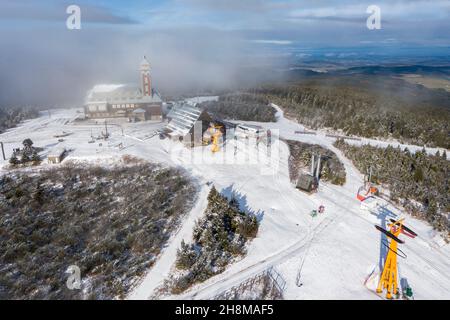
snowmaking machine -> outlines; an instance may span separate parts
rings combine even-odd
[[[212,146],[211,151],[214,153],[219,151],[220,149],[219,144],[219,140],[222,135],[223,135],[221,130],[222,128],[222,126],[214,124],[210,128],[211,138]]]
[[[411,238],[415,238],[417,234],[409,228],[404,225],[404,218],[396,220],[391,219],[388,225],[389,231],[375,224],[375,228],[384,234],[390,240],[382,243],[388,250],[384,262],[384,266],[380,276],[376,292],[380,295],[386,288],[386,299],[392,299],[399,296],[398,281],[398,272],[397,257],[406,258],[406,255],[398,248],[398,244],[402,244],[405,242],[399,238],[400,234],[403,234]]]

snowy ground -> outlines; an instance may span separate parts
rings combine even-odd
[[[218,153],[212,154],[208,147],[189,150],[174,142],[162,140],[152,134],[166,124],[147,122],[135,123],[119,122],[107,124],[112,137],[107,141],[98,140],[93,143],[88,143],[92,135],[97,136],[106,128],[100,120],[98,124],[73,121],[79,114],[76,109],[52,111],[51,117],[46,113],[0,135],[0,141],[4,142],[8,158],[14,147],[19,147],[25,138],[31,138],[36,146],[45,147],[44,154],[60,145],[72,150],[66,160],[112,161],[122,155],[129,154],[167,165],[179,165],[185,168],[202,183],[212,181],[217,189],[227,194],[237,193],[242,207],[257,214],[261,223],[258,235],[249,245],[247,257],[229,267],[226,271],[191,289],[182,295],[168,298],[209,299],[271,266],[278,270],[287,282],[285,299],[380,299],[365,287],[364,282],[373,269],[378,266],[383,250],[380,244],[380,234],[374,227],[390,210],[395,214],[402,214],[386,202],[373,213],[362,211],[355,195],[364,178],[341,152],[332,146],[334,139],[319,131],[317,135],[301,135],[294,132],[303,130],[302,126],[284,118],[279,108],[277,123],[258,123],[284,138],[319,144],[333,150],[344,164],[347,174],[347,183],[341,187],[322,183],[317,194],[309,195],[296,190],[289,180],[288,169],[288,147],[283,143],[274,143],[269,157],[265,146],[246,145],[240,142],[236,145],[231,141]],[[450,299],[450,246],[443,243],[441,238],[427,224],[407,216],[407,224],[417,231],[419,238],[406,240],[406,244],[399,247],[407,254],[407,259],[399,259],[400,277],[407,278],[417,299]],[[181,238],[190,241],[193,225],[206,206],[206,197],[209,188],[205,185],[199,195],[197,203],[178,232],[172,237],[154,266],[130,294],[129,299],[148,299],[169,273],[175,260],[176,249],[180,246]],[[325,205],[325,213],[315,218],[310,217],[309,212],[321,204]],[[61,143],[54,136],[64,131],[70,133]],[[299,288],[296,284],[298,278],[303,285]],[[385,142],[376,142],[383,147]],[[407,146],[413,151],[415,146]],[[234,155],[235,147],[237,151],[236,159]],[[2,160],[1,166],[8,164]]]

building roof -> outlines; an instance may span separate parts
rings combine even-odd
[[[149,96],[143,96],[141,88],[132,85],[118,84],[106,84],[101,85],[97,85],[87,93],[86,104],[99,103],[160,103],[162,102],[161,98],[159,94],[156,90],[152,90],[153,95]]]
[[[64,147],[60,147],[56,148],[52,150],[48,153],[48,157],[61,157],[66,150]]]
[[[170,130],[170,135],[176,135],[185,136],[191,129],[204,111],[202,109],[187,103],[183,103],[179,104],[175,104],[168,114],[167,116],[170,120],[166,128]]]
[[[310,175],[311,174],[302,174],[298,179],[297,184],[297,188],[299,188],[305,190],[310,191],[314,188],[317,183],[317,181],[315,177]]]

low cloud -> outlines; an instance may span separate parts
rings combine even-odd
[[[81,105],[88,90],[93,86],[100,83],[139,83],[139,65],[143,55],[147,56],[151,64],[154,85],[163,95],[189,91],[194,94],[205,89],[224,89],[238,86],[240,77],[245,73],[247,78],[257,80],[259,76],[242,69],[256,62],[254,57],[243,54],[248,43],[238,36],[216,30],[192,29],[154,30],[150,33],[147,29],[125,30],[121,28],[84,28],[80,30],[68,30],[64,28],[48,28],[43,26],[34,30],[16,30],[13,34],[0,28],[0,35],[3,59],[0,59],[0,84],[0,104],[23,104],[57,106],[74,105]]]
[[[154,84],[163,94],[186,90],[194,94],[202,89],[239,87],[241,84],[265,79],[251,67],[263,66],[264,70],[273,70],[275,66],[289,62],[289,55],[306,47],[354,46],[376,44],[381,46],[411,44],[425,47],[450,45],[447,32],[450,27],[449,16],[450,5],[448,1],[418,1],[380,0],[378,4],[382,11],[382,30],[371,31],[366,28],[367,6],[355,0],[326,1],[200,0],[177,0],[143,3],[103,2],[104,7],[94,5],[92,0],[77,0],[82,10],[82,30],[67,30],[65,26],[67,1],[45,0],[33,2],[22,0],[0,0],[0,84],[0,104],[32,104],[53,106],[82,103],[87,90],[97,83],[138,83],[138,65],[144,54],[151,60]]]
[[[251,40],[251,42],[256,43],[263,44],[267,44],[284,45],[288,45],[293,43],[292,41],[286,40]]]
[[[59,21],[64,23],[68,16],[66,13],[66,8],[71,4],[56,1],[44,2],[46,1],[36,2],[36,5],[30,6],[30,1],[16,0],[2,0],[0,7],[0,19],[7,21],[20,21],[24,22],[37,21],[43,21],[52,22]],[[136,24],[137,22],[129,17],[112,12],[110,8],[87,4],[81,5],[83,22],[90,23],[117,24]]]

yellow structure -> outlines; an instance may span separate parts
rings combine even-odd
[[[220,150],[219,143],[219,139],[222,135],[221,128],[223,127],[219,125],[213,125],[210,127],[210,131],[212,139],[212,147],[211,151],[214,153],[219,151]]]
[[[387,290],[386,295],[386,299],[391,299],[398,294],[398,275],[397,264],[398,250],[401,252],[397,247],[399,243],[405,243],[398,238],[401,233],[411,238],[415,238],[417,234],[402,223],[404,219],[396,220],[391,219],[391,223],[388,223],[389,231],[383,229],[377,226],[377,229],[381,231],[391,239],[388,248],[389,250],[386,256],[386,261],[384,262],[384,266],[383,271],[380,277],[380,281],[378,282],[377,293],[382,293],[385,288]],[[404,259],[407,256],[403,256]]]

